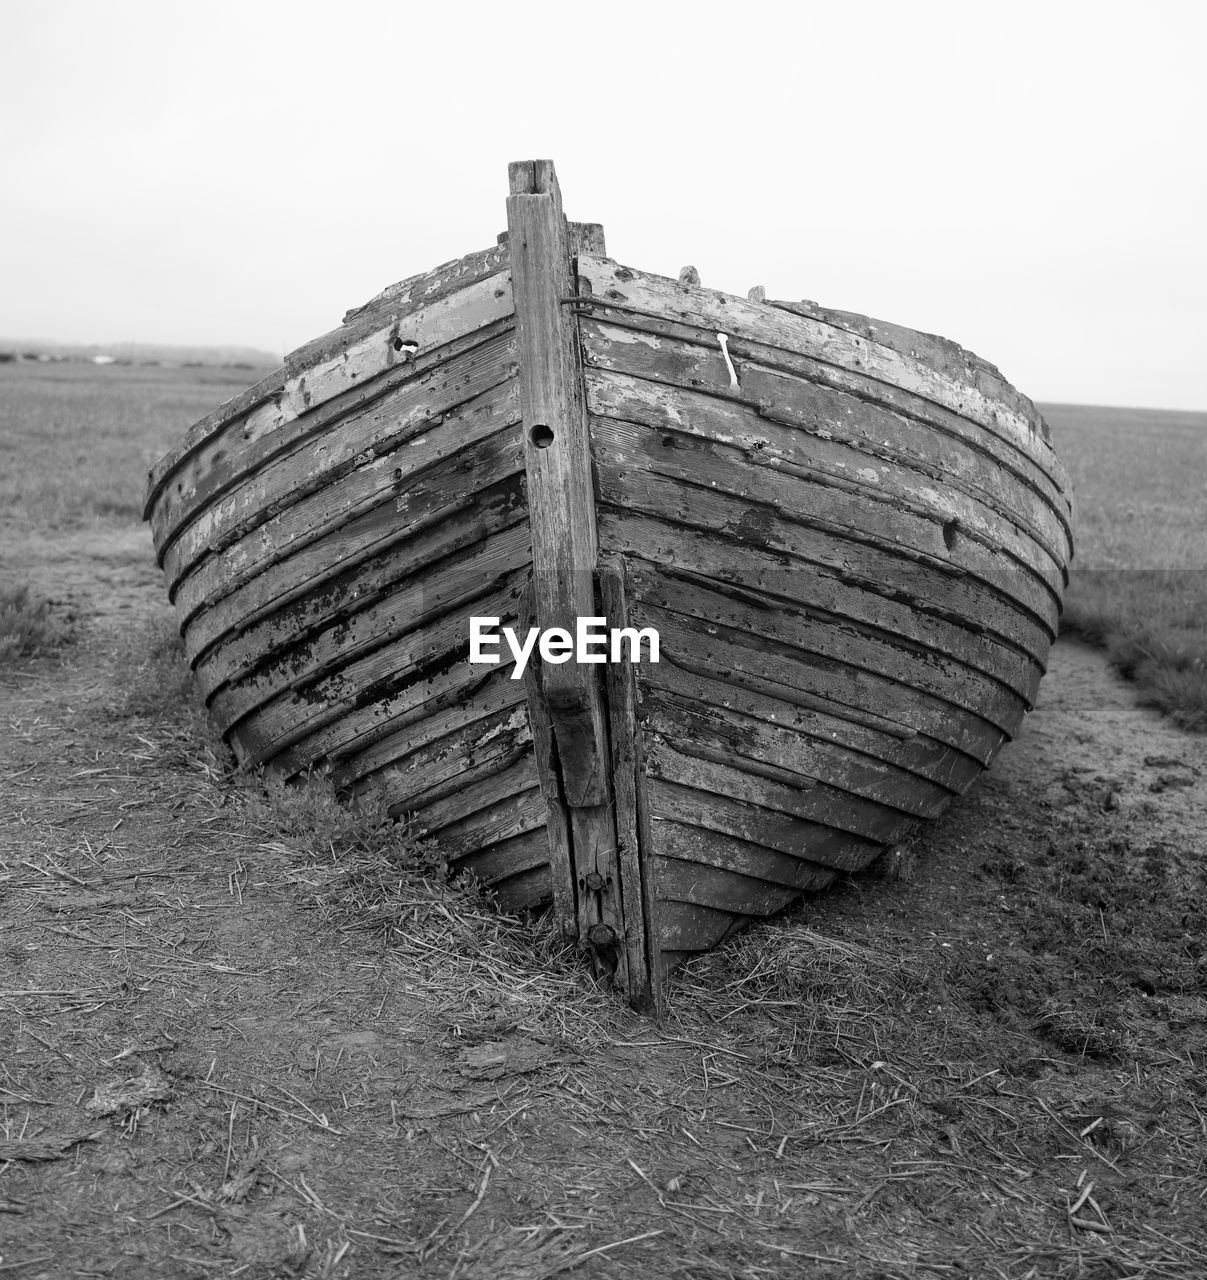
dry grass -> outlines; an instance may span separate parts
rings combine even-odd
[[[906,1280],[946,1276],[1188,1279],[1201,1275],[1204,1209],[1201,997],[1194,964],[1157,982],[1158,998],[1107,977],[1136,956],[1170,955],[1169,891],[1143,893],[1142,860],[1117,836],[1070,858],[1097,806],[1090,788],[1065,810],[1019,809],[987,869],[944,899],[947,865],[928,865],[946,840],[966,868],[966,840],[993,828],[993,795],[984,790],[931,845],[907,895],[890,879],[849,884],[792,918],[737,939],[674,977],[666,1020],[655,1026],[623,1009],[541,923],[500,917],[475,889],[422,874],[432,852],[384,821],[379,807],[341,808],[321,781],[283,790],[236,778],[219,752],[199,740],[186,702],[151,694],[172,684],[173,647],[155,626],[48,700],[16,708],[6,768],[22,790],[0,854],[11,975],[0,995],[0,1034],[13,1049],[5,1060],[0,1195],[10,1230],[5,1259],[70,1275],[120,1264],[123,1275],[493,1278],[580,1277],[849,1277]],[[1167,873],[1198,874],[1173,897],[1202,900],[1201,867],[1186,858],[1165,859]],[[1010,874],[1015,911],[991,922],[999,879]]]
[[[1078,510],[1076,559],[1062,627],[1106,648],[1113,664],[1140,687],[1146,700],[1170,714],[1184,728],[1207,732],[1207,500],[1202,481],[1207,472],[1207,414],[1044,405],[1057,447],[1073,478]]]
[[[52,608],[50,602],[36,595],[26,582],[12,587],[0,588],[0,666],[17,659],[43,655],[58,649],[70,640],[71,628]]]
[[[462,1209],[439,1218],[406,1252],[418,1272],[453,1277],[555,1275],[597,1258],[602,1276],[788,1275],[906,1277],[952,1274],[1053,1277],[1198,1276],[1202,1261],[1187,1235],[1152,1215],[1173,1194],[1181,1223],[1207,1224],[1199,1147],[1205,1121],[1195,1102],[1196,1052],[1153,1050],[1147,1001],[1100,985],[1121,955],[1107,946],[1082,950],[1080,976],[1047,971],[1021,939],[1021,954],[994,958],[977,945],[983,906],[931,948],[852,919],[851,902],[830,900],[823,932],[794,919],[745,935],[676,976],[663,1025],[642,1024],[608,998],[542,924],[501,918],[472,891],[418,878],[368,809],[356,839],[321,785],[290,797],[250,798],[261,840],[332,931],[381,937],[394,979],[420,1000],[422,1025],[454,1054],[464,1093],[427,1094],[404,1108],[407,1136],[433,1125],[463,1135],[475,1165]],[[1042,948],[1053,930],[1080,937],[1079,912],[1057,896],[1071,891],[1066,859],[1031,873],[1023,924]],[[1011,842],[1064,840],[1085,828],[1078,817],[1035,815],[1034,828]],[[1182,1010],[1201,1005],[1193,964],[1181,980]],[[1103,871],[1108,845],[1086,863],[1085,877]],[[1139,947],[1140,914],[1121,932]],[[541,1203],[545,1221],[524,1217],[523,1205]],[[466,1224],[489,1211],[490,1226],[475,1233]],[[1105,917],[1085,903],[1086,930]],[[893,894],[886,880],[869,893]]]

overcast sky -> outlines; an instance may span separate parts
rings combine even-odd
[[[761,283],[773,298],[805,298],[950,336],[995,364],[1034,399],[1207,410],[1207,74],[1204,69],[1207,4],[877,2],[629,4],[267,2],[193,4],[0,0],[0,118],[4,123],[0,232],[0,334],[71,341],[248,344],[281,353],[337,325],[343,313],[393,281],[491,244],[504,226],[508,160],[550,156],[556,163],[569,216],[604,223],[611,256],[668,276],[692,262],[707,285],[740,294]]]

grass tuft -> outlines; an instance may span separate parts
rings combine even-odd
[[[289,872],[309,884],[325,918],[378,932],[401,927],[408,918],[413,920],[417,901],[428,907],[453,895],[471,905],[481,896],[477,885],[467,880],[447,886],[448,865],[435,843],[415,837],[405,822],[391,818],[385,798],[373,791],[348,799],[340,795],[329,779],[315,773],[290,782],[260,773],[243,788],[243,820],[261,849],[283,861]]]
[[[916,966],[902,957],[888,955],[863,945],[822,934],[798,924],[791,929],[759,930],[741,935],[731,953],[732,962],[740,977],[731,987],[749,995],[808,1000],[818,1004],[838,1000],[845,1006],[855,1003],[866,1009],[886,1005],[918,988],[921,978]]]
[[[386,861],[392,868],[422,869],[438,865],[427,845],[411,837],[406,826],[391,817],[384,798],[371,791],[344,801],[328,778],[314,773],[297,782],[287,782],[273,776],[258,775],[255,790],[248,790],[244,798],[245,819],[260,833],[275,836],[299,852],[347,863]]]
[[[1207,570],[1136,570],[1104,569],[1082,571],[1074,575],[1061,630],[1106,648],[1110,660],[1123,676],[1139,685],[1144,702],[1165,711],[1181,728],[1207,732]]]
[[[0,663],[49,653],[67,643],[70,638],[69,628],[53,615],[49,601],[35,594],[27,582],[13,587],[0,589]]]
[[[149,623],[137,631],[117,658],[126,675],[121,684],[124,693],[112,711],[119,716],[164,719],[193,718],[199,701],[192,672],[187,664],[183,643],[173,620],[162,618]]]
[[[1119,1019],[1104,1009],[1090,1010],[1069,1006],[1056,999],[1050,999],[1044,1002],[1041,1016],[1034,1026],[1033,1030],[1065,1053],[1082,1057],[1106,1059],[1121,1058],[1129,1046],[1127,1035]]]

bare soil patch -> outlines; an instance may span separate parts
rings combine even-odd
[[[1205,739],[1184,734],[1142,707],[1095,650],[1062,641],[1026,729],[969,796],[878,874],[854,879],[694,966],[675,981],[668,1018],[657,1026],[624,1010],[569,957],[551,952],[539,927],[500,920],[469,896],[400,874],[357,912],[327,851],[268,836],[249,824],[240,791],[160,665],[167,610],[144,532],[113,528],[12,541],[9,564],[77,617],[80,639],[60,654],[0,674],[0,1269],[28,1280],[77,1276],[286,1277],[810,1276],[1197,1277],[1207,1272],[1207,1075]]]

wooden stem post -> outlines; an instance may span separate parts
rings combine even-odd
[[[510,165],[511,194],[507,203],[516,321],[521,358],[521,390],[534,570],[533,594],[540,627],[562,627],[574,635],[578,618],[595,616],[593,576],[598,553],[589,450],[576,327],[562,300],[574,293],[568,233],[552,162],[536,161]],[[572,661],[544,664],[541,685],[550,709],[559,750],[566,801],[572,807],[603,804],[611,797],[607,774],[606,717],[593,667]]]
[[[572,256],[579,242],[593,243],[595,232],[570,234],[552,162],[540,160],[514,163],[509,167],[508,232],[520,362],[521,399],[533,554],[532,611],[541,630],[558,627],[575,636],[579,618],[601,617],[594,583],[598,554],[594,498],[577,321],[568,304],[577,290]],[[542,662],[529,683],[528,696],[542,785],[548,807],[555,908],[563,931],[589,945],[624,990],[631,991],[631,939],[626,937],[606,701],[599,665],[580,663],[572,655],[563,663]],[[648,975],[634,974],[639,990],[648,986]],[[639,929],[640,952],[644,954],[644,929]]]

